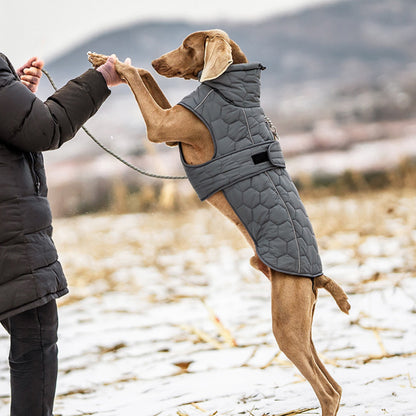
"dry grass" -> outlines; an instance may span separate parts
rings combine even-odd
[[[355,232],[362,236],[374,235],[395,236],[399,228],[400,233],[414,230],[416,226],[416,211],[414,207],[416,192],[414,188],[399,188],[380,191],[369,191],[336,197],[326,196],[322,198],[316,197],[304,198],[304,202],[315,229],[316,234],[321,237],[328,236],[341,232]]]
[[[117,214],[84,216],[55,220],[55,238],[63,264],[72,286],[81,289],[96,285],[104,291],[109,289],[122,288],[122,284],[113,278],[118,266],[126,262],[131,266],[152,267],[169,275],[169,266],[163,261],[166,257],[192,250],[196,253],[184,261],[186,271],[190,274],[198,274],[201,258],[205,261],[209,260],[211,247],[226,245],[237,250],[248,246],[237,229],[219,213],[205,204],[201,204],[199,209],[190,208],[180,211],[167,211],[163,209],[149,213],[121,215]],[[408,188],[399,188],[376,192],[358,193],[339,197],[323,196],[309,196],[303,199],[316,233],[321,249],[341,250],[345,249],[354,250],[354,258],[359,260],[363,256],[359,249],[360,245],[370,236],[397,239],[408,247],[412,260],[416,259],[414,244],[416,225],[416,190]],[[404,270],[413,266],[413,260],[410,265],[403,265]],[[135,253],[140,253],[140,259],[135,257]],[[372,280],[376,280],[382,276],[374,276]],[[82,290],[78,292],[82,297]]]
[[[244,251],[248,246],[234,226],[219,213],[205,204],[200,204],[196,210],[193,206],[180,210],[163,209],[139,214],[116,215],[112,213],[55,220],[55,238],[71,288],[71,295],[63,298],[61,303],[69,303],[90,295],[98,296],[110,290],[135,291],[140,294],[140,288],[132,279],[133,274],[141,274],[145,268],[147,277],[152,280],[152,269],[168,284],[172,277],[183,279],[183,290],[165,295],[156,294],[147,300],[151,303],[168,302],[179,302],[188,295],[200,299],[212,324],[208,326],[178,324],[184,333],[174,342],[190,341],[194,344],[221,352],[229,348],[244,348],[234,340],[239,327],[228,328],[214,310],[200,298],[186,291],[186,286],[192,284],[204,286],[210,283],[199,279],[201,264],[216,263],[220,246]],[[354,261],[365,263],[367,254],[362,252],[362,245],[371,238],[397,242],[398,246],[407,253],[407,262],[403,262],[398,269],[386,276],[379,272],[350,284],[349,294],[360,293],[373,290],[380,281],[386,286],[400,286],[400,280],[405,276],[414,275],[416,230],[416,189],[408,187],[380,191],[358,192],[335,197],[326,195],[306,194],[303,199],[313,225],[322,250],[352,251]],[[341,368],[377,362],[382,359],[414,357],[416,352],[411,349],[406,351],[393,351],[386,342],[386,337],[396,331],[387,325],[369,324],[368,316],[361,315],[350,321],[350,328],[370,335],[375,341],[375,351],[352,354],[347,354],[323,349],[321,358],[324,363]],[[252,355],[241,365],[264,370],[271,366],[288,367],[293,365],[278,351],[267,360],[252,364],[254,356],[258,354],[258,348],[253,348]],[[203,414],[221,416],[221,409],[213,413],[204,410],[204,401],[181,404],[193,408],[177,410],[178,415],[186,416],[199,411]],[[175,367],[174,376],[193,372],[191,358],[172,361]],[[97,350],[99,354],[111,353],[127,347],[123,342]],[[127,280],[119,279],[116,274],[120,268],[138,268]],[[316,408],[298,408],[275,416],[309,413]],[[241,275],[242,279],[265,279],[258,274],[247,276]],[[299,376],[287,384],[303,383],[304,379]],[[174,269],[181,262],[180,274]],[[409,374],[409,385],[414,388],[412,380]],[[251,253],[247,249],[247,261]]]

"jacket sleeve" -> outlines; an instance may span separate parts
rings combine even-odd
[[[18,81],[4,61],[0,58],[0,141],[28,152],[37,152],[59,148],[64,143],[72,138],[81,127],[100,107],[110,93],[102,74],[92,68],[77,78],[70,81],[63,87],[56,92],[44,102],[37,98],[28,88]]]

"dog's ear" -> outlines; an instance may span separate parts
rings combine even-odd
[[[201,76],[200,82],[208,81],[214,79],[215,79],[225,72],[229,66],[233,63],[232,56],[232,49],[228,40],[223,36],[217,33],[216,35],[207,37],[205,43],[204,66]]]

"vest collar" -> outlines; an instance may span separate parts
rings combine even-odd
[[[214,80],[206,81],[202,84],[209,86],[221,95],[226,100],[237,106],[246,107],[260,106],[260,76],[261,70],[266,69],[263,65],[259,63],[232,64],[223,74]],[[202,71],[197,75],[199,80],[202,72]]]

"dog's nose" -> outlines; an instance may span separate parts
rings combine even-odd
[[[151,64],[156,71],[157,72],[162,75],[166,75],[170,71],[170,67],[168,66],[163,58],[158,58],[154,60],[153,60]]]

